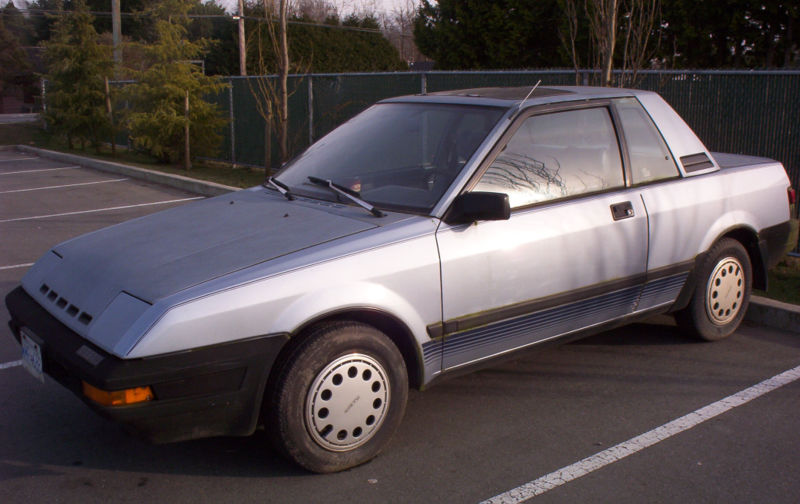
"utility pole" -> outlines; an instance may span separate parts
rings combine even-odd
[[[238,0],[238,29],[239,47],[240,69],[240,75],[245,76],[247,75],[246,62],[246,50],[244,10],[243,0]]]
[[[115,75],[118,79],[120,75],[120,71],[122,63],[121,32],[121,23],[120,0],[111,0],[112,16],[112,29],[113,51],[113,58],[115,66]]]
[[[280,124],[279,137],[281,163],[288,161],[289,154],[288,151],[288,77],[290,64],[289,60],[287,32],[288,6],[288,0],[280,0],[279,5],[279,91],[279,111],[278,116]]]
[[[184,110],[185,114],[184,119],[184,135],[185,139],[184,152],[184,170],[189,171],[191,167],[190,144],[190,126],[189,115],[190,109],[189,92],[187,88],[185,92],[185,97]]]

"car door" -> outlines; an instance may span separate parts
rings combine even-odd
[[[441,338],[442,366],[443,371],[622,317],[634,311],[644,278],[647,256],[647,217],[638,191],[626,187],[620,150],[609,103],[595,103],[574,107],[565,107],[530,113],[517,119],[468,184],[466,191],[505,192],[513,209],[508,221],[487,221],[458,225],[441,224],[436,233],[441,262],[443,323],[430,331]]]
[[[701,188],[680,178],[676,162],[664,139],[648,114],[636,98],[628,97],[614,100],[614,107],[623,135],[628,157],[630,185],[637,187],[648,215],[648,251],[646,283],[636,309],[643,312],[672,304],[679,294],[694,263],[694,257],[698,248],[698,241],[704,234],[692,230],[710,228],[709,222],[722,213],[721,200],[718,195],[723,189],[713,182],[706,184]]]

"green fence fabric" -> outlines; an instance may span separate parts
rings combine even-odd
[[[710,150],[768,157],[782,162],[786,168],[794,188],[800,188],[800,72],[675,72],[671,73],[647,73],[638,87],[658,92],[667,100],[693,129]]]
[[[658,92],[675,108],[712,151],[739,153],[769,157],[783,162],[795,187],[800,187],[800,71],[714,71],[694,70],[690,71],[642,71],[635,80],[634,87]],[[497,86],[532,86],[541,79],[543,85],[571,85],[596,81],[597,74],[591,71],[550,70],[511,71],[339,74],[314,74],[289,77],[289,155],[295,155],[338,125],[380,100],[392,96],[466,88]],[[239,164],[263,166],[268,155],[268,167],[279,167],[277,135],[271,130],[269,145],[265,144],[265,121],[259,113],[254,93],[258,93],[257,79],[266,79],[275,90],[278,84],[275,77],[228,77],[231,88],[212,98],[219,106],[222,114],[231,119],[219,152],[219,159]]]
[[[786,168],[794,187],[800,188],[800,71],[753,71],[678,70],[672,71],[642,71],[635,77],[617,72],[615,78],[635,82],[630,86],[658,92],[674,107],[712,151],[737,153],[768,157],[781,161]],[[498,86],[532,86],[541,79],[542,85],[569,85],[597,82],[598,72],[589,70],[523,70],[519,71],[463,71],[459,72],[322,74],[296,75],[289,78],[289,152],[292,157],[334,128],[379,100],[393,96],[467,88]],[[218,159],[239,164],[278,168],[280,164],[276,131],[269,129],[257,106],[258,78],[277,90],[276,76],[262,77],[232,77],[224,79],[232,85],[211,99],[230,122],[224,131]]]
[[[382,99],[402,95],[421,93],[421,74],[403,73],[393,73],[391,74],[333,74],[312,76],[313,102],[313,135],[316,140],[343,122]]]
[[[431,72],[426,75],[428,93],[456,89],[487,87],[505,87],[533,86],[541,79],[541,85],[576,85],[575,73],[571,71],[545,71],[503,72],[497,71],[495,72]]]

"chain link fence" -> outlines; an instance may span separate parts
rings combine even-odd
[[[795,187],[800,187],[800,71],[640,71],[634,87],[658,92],[675,108],[711,150],[771,157],[783,162]],[[532,86],[541,79],[543,85],[570,85],[593,82],[597,75],[591,71],[552,70],[519,71],[432,72],[420,73],[318,74],[291,76],[289,80],[289,149],[291,154],[298,154],[312,142],[377,101],[392,96],[487,86]],[[257,107],[255,77],[230,77],[230,89],[214,98],[230,121],[218,159],[238,164],[275,167],[280,164],[275,131],[269,131]],[[266,77],[276,87],[276,77]]]
[[[632,87],[659,92],[695,131],[710,150],[768,157],[783,162],[793,186],[800,189],[800,71],[683,70],[663,71],[645,70],[636,75],[616,73],[615,78],[635,81]],[[532,86],[540,80],[543,86],[585,84],[597,81],[599,72],[589,70],[526,70],[522,71],[485,71],[324,74],[295,75],[289,77],[289,129],[288,140],[290,157],[299,153],[314,141],[379,100],[394,96],[490,86]],[[259,79],[277,89],[277,76],[261,77],[227,77],[230,87],[211,98],[230,121],[225,130],[217,159],[235,164],[277,168],[280,162],[276,130],[269,128],[258,107]],[[127,144],[125,132],[119,132],[119,144]]]

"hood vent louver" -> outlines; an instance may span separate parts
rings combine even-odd
[[[88,326],[94,318],[86,312],[82,312],[80,308],[72,304],[66,299],[53,290],[46,284],[42,284],[39,289],[40,294],[41,294],[58,309],[64,310],[67,315],[73,318],[77,316],[77,320],[82,324]]]

